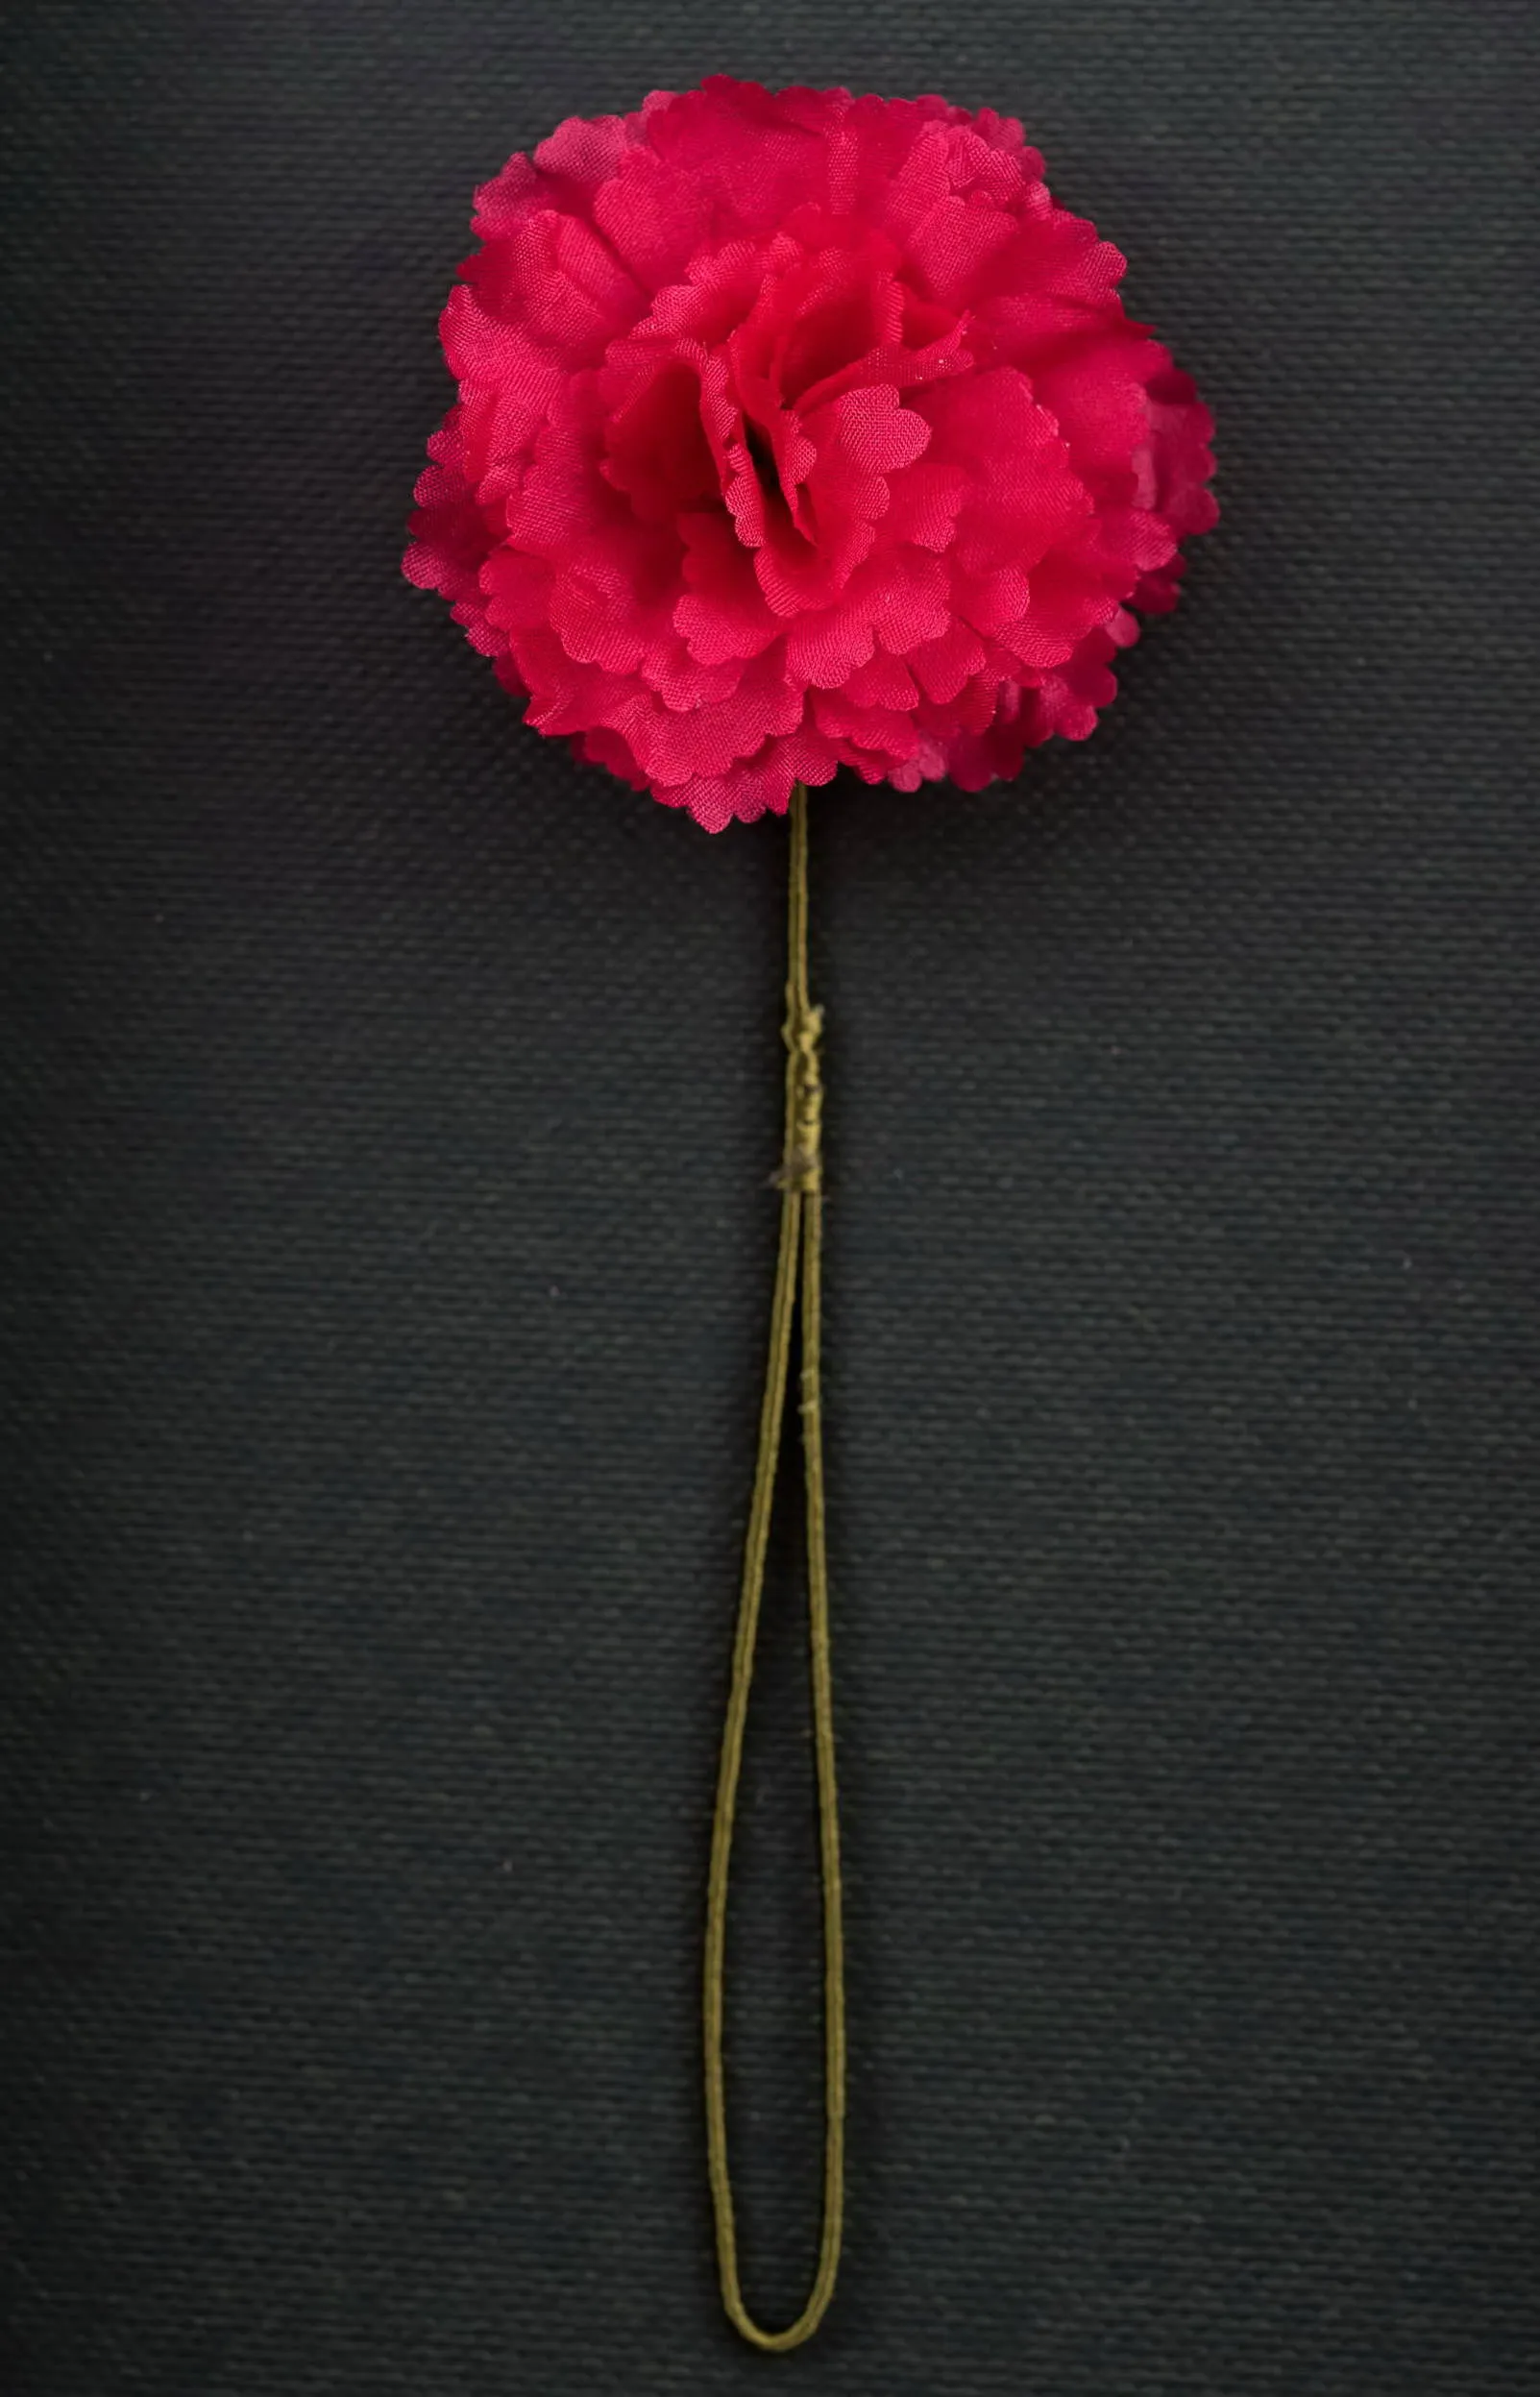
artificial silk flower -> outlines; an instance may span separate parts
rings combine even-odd
[[[1177,595],[1182,541],[1212,524],[1210,421],[1189,379],[1118,298],[1123,256],[1054,199],[1015,119],[947,105],[715,79],[685,94],[653,92],[632,115],[571,119],[476,193],[477,238],[441,319],[445,354],[459,389],[418,486],[405,574],[441,594],[534,727],[713,831],[770,813],[792,815],[780,1253],[708,1875],[703,1983],[707,2150],[723,2305],[741,2334],[770,2351],[797,2346],[819,2326],[836,2286],[844,2194],[844,1988],[821,1435],[821,1017],[807,985],[808,793],[847,768],[868,784],[949,783],[966,792],[1019,773],[1028,750],[1054,735],[1084,739],[1116,691],[1112,661]],[[749,2315],[740,2285],[724,2098],[724,1954],[728,1871],[772,1496],[797,1322],[812,1681],[825,1949],[825,2157],[822,2234],[813,2289],[794,2322],[772,2333]]]

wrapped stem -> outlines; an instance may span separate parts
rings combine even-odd
[[[721,2292],[726,2312],[741,2336],[762,2350],[780,2353],[803,2343],[816,2331],[833,2296],[842,2245],[844,2174],[845,2028],[842,1890],[827,1576],[820,1378],[820,1324],[822,1211],[820,1038],[823,1012],[809,997],[807,964],[808,885],[807,794],[797,783],[790,802],[789,948],[784,1036],[787,1053],[781,1221],[760,1431],[720,1765],[709,1870],[703,1981],[704,2070],[709,2166]],[[824,2157],[822,2226],[815,2280],[801,2314],[782,2332],[768,2332],[750,2317],[742,2295],[727,2140],[723,2056],[726,1913],[734,1825],[793,1343],[800,1305],[800,1417],[806,1512],[810,1678],[817,1781],[824,1963]]]

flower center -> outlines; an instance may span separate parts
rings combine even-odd
[[[771,444],[763,428],[746,414],[744,421],[745,443],[760,485],[767,498],[779,498],[783,496],[778,468]]]

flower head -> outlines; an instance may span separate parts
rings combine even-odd
[[[906,790],[945,775],[968,791],[1018,770],[1026,749],[1055,733],[1082,739],[1116,690],[1110,662],[1137,634],[1134,614],[1174,604],[1182,539],[1211,524],[1210,420],[1189,380],[1117,298],[1123,257],[1053,200],[1016,121],[946,105],[713,80],[684,95],[655,93],[631,116],[571,120],[477,193],[477,252],[463,267],[441,328],[460,398],[430,444],[404,571],[443,594],[535,726],[713,828],[786,806],[793,782],[826,783],[841,765]]]

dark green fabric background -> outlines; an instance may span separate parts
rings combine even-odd
[[[1535,2308],[1536,1030],[1534,90],[1540,17],[1524,0],[1107,0],[1088,6],[451,0],[48,1],[12,14],[8,189],[9,1088],[0,1120],[9,1238],[4,2191],[8,2397],[707,2397],[766,2386],[862,2397],[1522,2397],[1540,2388]],[[767,2364],[721,2326],[710,2261],[696,2058],[697,1917],[774,1224],[782,828],[708,836],[539,742],[398,558],[411,482],[447,392],[434,329],[478,181],[554,124],[717,69],[992,104],[1025,116],[1058,190],[1131,252],[1130,286],[1215,406],[1225,517],[1096,738],[981,797],[838,789],[816,799],[816,984],[830,1007],[830,1467],[852,1952],[854,2190],[843,2293],[814,2348]],[[794,1556],[778,1568],[735,1930],[735,2099],[753,2299],[773,2317],[798,2301],[815,2231],[817,1961]]]

